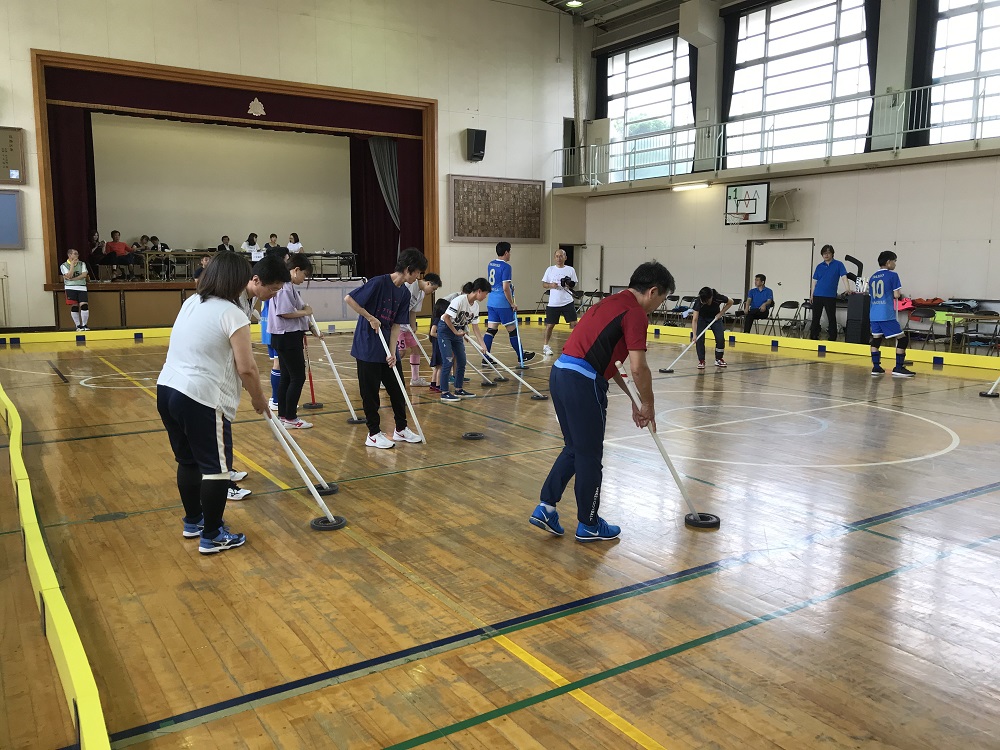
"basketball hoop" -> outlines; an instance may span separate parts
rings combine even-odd
[[[749,221],[750,215],[749,213],[739,212],[727,212],[726,217],[726,225],[735,225],[744,223]]]

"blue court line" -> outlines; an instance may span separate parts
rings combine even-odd
[[[909,564],[903,565],[839,588],[748,619],[736,624],[593,674],[514,702],[388,746],[385,750],[408,750],[511,714],[640,668],[747,630],[895,577],[932,565],[963,551],[970,551],[1000,541],[1000,535],[994,535],[945,550]]]
[[[118,748],[136,743],[124,741],[144,735],[150,735],[138,741],[145,741],[157,735],[158,731],[182,723],[201,719],[283,694],[290,696],[296,691],[307,692],[323,687],[320,683],[335,684],[350,676],[370,673],[378,668],[415,661],[439,651],[471,644],[588,609],[698,578],[748,563],[777,551],[798,549],[901,518],[935,509],[1000,490],[1000,481],[897,509],[808,535],[801,540],[781,548],[750,552],[693,567],[516,617],[352,664],[239,696],[111,734],[112,743]]]

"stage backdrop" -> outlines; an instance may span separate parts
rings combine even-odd
[[[92,123],[98,226],[105,240],[117,228],[128,243],[142,234],[154,234],[174,248],[214,247],[225,233],[237,249],[251,231],[257,233],[262,246],[271,232],[278,234],[280,244],[286,244],[289,232],[297,232],[306,250],[351,251],[350,139],[340,136],[255,129],[93,113]]]

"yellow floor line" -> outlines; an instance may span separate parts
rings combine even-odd
[[[290,489],[290,486],[279,479],[241,452],[234,449],[234,457],[251,469],[265,478],[281,489],[286,490]],[[100,361],[138,387],[155,400],[156,396],[155,392],[143,385],[137,380],[104,357],[99,357]]]
[[[350,528],[345,528],[344,532],[368,551],[391,566],[416,585],[420,587],[445,606],[477,627],[489,631],[489,625],[456,601],[407,566],[367,540],[364,535]],[[568,694],[605,721],[647,750],[667,750],[662,745],[583,690],[574,690]],[[567,679],[506,636],[496,635],[492,640],[558,687],[570,683]]]
[[[410,568],[370,542],[361,534],[349,528],[344,528],[345,533],[364,548],[387,563],[448,607],[479,628],[489,627],[486,623],[438,589],[427,582]],[[601,718],[647,750],[666,750],[666,748],[599,701],[582,690],[574,690],[568,694]],[[560,686],[568,684],[568,680],[543,662],[505,636],[497,636],[493,639],[506,650],[555,685]],[[289,490],[290,486],[272,475],[247,457],[235,451],[234,455],[250,468],[268,479],[282,490]],[[105,358],[100,356],[101,361],[155,399],[155,393]]]

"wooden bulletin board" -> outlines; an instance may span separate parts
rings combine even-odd
[[[0,184],[25,184],[24,150],[23,141],[23,132],[22,128],[0,127]]]
[[[450,240],[455,241],[496,242],[504,240],[521,243],[542,243],[542,208],[545,186],[544,181],[449,175],[450,207]]]

